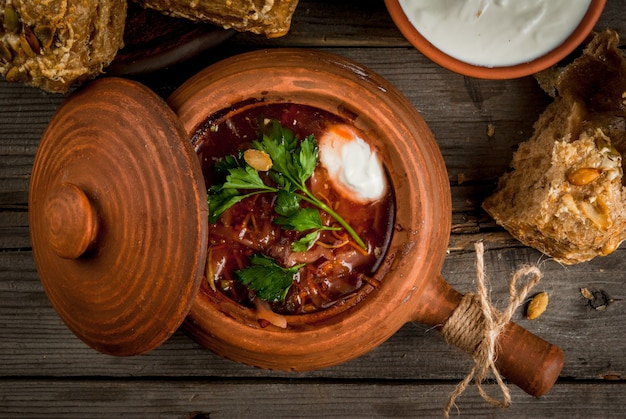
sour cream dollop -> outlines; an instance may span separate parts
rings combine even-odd
[[[542,56],[562,44],[578,25],[584,16],[590,4],[590,0],[398,0],[408,19],[422,35],[437,48],[449,56],[470,64],[488,67],[510,66],[527,62]]]
[[[369,203],[382,198],[387,190],[387,183],[382,163],[377,154],[355,129],[346,125],[335,125],[328,128],[326,132],[319,138],[319,156],[321,165],[328,171],[329,177],[335,188],[347,199],[362,203]]]

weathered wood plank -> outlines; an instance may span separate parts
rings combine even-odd
[[[18,84],[12,84],[0,79],[0,210],[20,208],[25,208],[28,198],[28,187],[32,165],[39,140],[50,118],[66,95],[52,95]]]
[[[155,376],[292,377],[350,377],[424,379],[458,379],[470,369],[470,360],[456,349],[447,346],[436,332],[416,323],[408,323],[389,340],[374,351],[344,365],[320,371],[300,374],[287,374],[258,370],[221,359],[196,344],[180,331],[158,349],[146,355],[129,358],[117,358],[99,354],[87,347],[69,332],[53,311],[43,291],[29,252],[0,252],[0,376],[79,376],[84,375],[127,376]],[[573,267],[564,267],[543,257],[532,249],[503,247],[501,239],[491,241],[488,235],[473,238],[486,240],[486,267],[492,286],[492,298],[501,309],[508,296],[507,281],[514,268],[526,264],[540,264],[545,276],[536,290],[550,292],[550,304],[545,314],[535,321],[524,320],[522,307],[516,311],[514,320],[526,328],[563,348],[567,357],[562,376],[584,379],[594,379],[605,376],[623,376],[626,369],[626,360],[623,356],[623,332],[626,328],[626,309],[622,273],[626,268],[626,250],[620,250],[611,256]],[[447,257],[442,270],[443,276],[461,292],[473,291],[474,255],[471,249],[473,242],[464,245],[466,251],[452,251]],[[604,291],[614,301],[604,310],[594,310],[579,292],[582,287]]]
[[[377,383],[365,382],[360,383],[324,381],[302,382],[298,380],[251,383],[243,381],[217,381],[209,379],[194,381],[149,381],[132,379],[123,381],[109,380],[5,380],[0,383],[0,409],[7,417],[52,418],[141,418],[152,417],[177,419],[194,418],[269,418],[322,417],[326,418],[439,417],[455,384],[451,383],[407,382],[398,381]],[[580,417],[582,412],[588,412],[589,416],[606,418],[623,417],[626,413],[626,385],[619,383],[606,383],[601,386],[591,383],[567,383],[556,387],[547,395],[538,400],[512,388],[513,405],[505,409],[494,408],[483,401],[474,387],[470,387],[457,401],[457,409],[451,410],[451,416],[507,418],[548,417]],[[486,385],[485,390],[498,399],[499,394],[495,385]]]
[[[0,211],[0,250],[17,250],[21,249],[26,250],[31,247],[28,225],[28,215],[26,211],[5,211]]]

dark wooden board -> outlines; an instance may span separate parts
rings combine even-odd
[[[449,393],[454,389],[454,384],[446,382],[348,382],[267,380],[254,383],[239,380],[217,381],[210,379],[184,381],[130,380],[124,381],[92,379],[70,381],[53,379],[44,381],[24,380],[6,380],[1,384],[11,388],[10,395],[3,398],[7,407],[2,411],[9,417],[21,417],[24,411],[37,412],[28,418],[104,418],[118,417],[131,418],[211,419],[228,418],[291,419],[295,417],[312,418],[393,418],[440,417]],[[453,407],[450,417],[526,418],[531,417],[580,417],[582,406],[590,417],[607,418],[625,416],[626,410],[623,401],[626,396],[626,387],[618,383],[609,383],[601,387],[587,383],[565,383],[541,399],[535,399],[516,389],[512,389],[513,405],[506,410],[495,410],[482,400],[473,386],[457,402],[458,412]],[[485,389],[496,398],[500,396],[494,385],[486,385]],[[33,398],[34,393],[43,397]]]

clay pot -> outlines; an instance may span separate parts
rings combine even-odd
[[[580,44],[584,42],[598,20],[606,4],[606,0],[592,0],[585,14],[578,25],[563,43],[546,54],[528,62],[515,65],[490,67],[471,64],[452,57],[437,48],[421,34],[409,20],[400,5],[398,0],[385,0],[386,6],[395,24],[407,40],[424,55],[436,63],[445,68],[463,75],[486,79],[511,79],[531,75],[558,63],[577,48]]]
[[[263,368],[301,371],[327,367],[358,357],[385,341],[406,323],[415,321],[438,328],[449,318],[462,296],[447,284],[440,274],[448,242],[451,219],[451,202],[448,178],[442,156],[427,125],[409,101],[389,83],[365,67],[335,55],[305,50],[280,49],[239,55],[206,68],[175,91],[165,105],[137,83],[119,79],[100,79],[77,93],[62,106],[46,131],[36,158],[31,189],[30,218],[35,259],[46,292],[61,317],[80,338],[100,351],[124,356],[144,352],[160,344],[182,323],[188,334],[205,347],[229,359]],[[365,133],[380,151],[392,181],[396,202],[395,228],[387,255],[377,274],[379,288],[365,287],[355,296],[319,313],[288,317],[288,329],[260,325],[254,313],[216,292],[198,292],[206,255],[206,191],[197,159],[191,158],[190,135],[210,114],[250,99],[307,104],[344,117]],[[540,396],[554,384],[563,364],[563,351],[511,323],[499,337],[497,365],[502,373],[532,395]],[[99,116],[116,112],[113,103],[122,108],[123,119]],[[129,151],[123,159],[100,148]],[[165,155],[174,153],[172,168],[168,168]],[[143,164],[150,168],[148,173],[141,173]],[[164,189],[167,198],[155,197]],[[130,203],[130,214],[122,208]]]

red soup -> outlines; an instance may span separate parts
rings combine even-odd
[[[211,115],[196,131],[192,140],[200,159],[208,191],[210,218],[206,279],[202,292],[220,292],[244,306],[257,307],[261,304],[280,314],[305,314],[327,308],[356,292],[366,284],[377,285],[373,275],[383,259],[390,240],[394,214],[393,190],[382,168],[385,187],[378,197],[363,199],[354,197],[338,184],[334,172],[337,168],[320,164],[319,154],[324,152],[319,140],[328,137],[328,132],[355,132],[361,139],[357,146],[369,150],[366,138],[346,121],[338,116],[316,108],[297,104],[250,101]],[[351,160],[366,160],[348,150]],[[364,184],[366,194],[376,187]],[[370,170],[357,167],[356,172]]]

